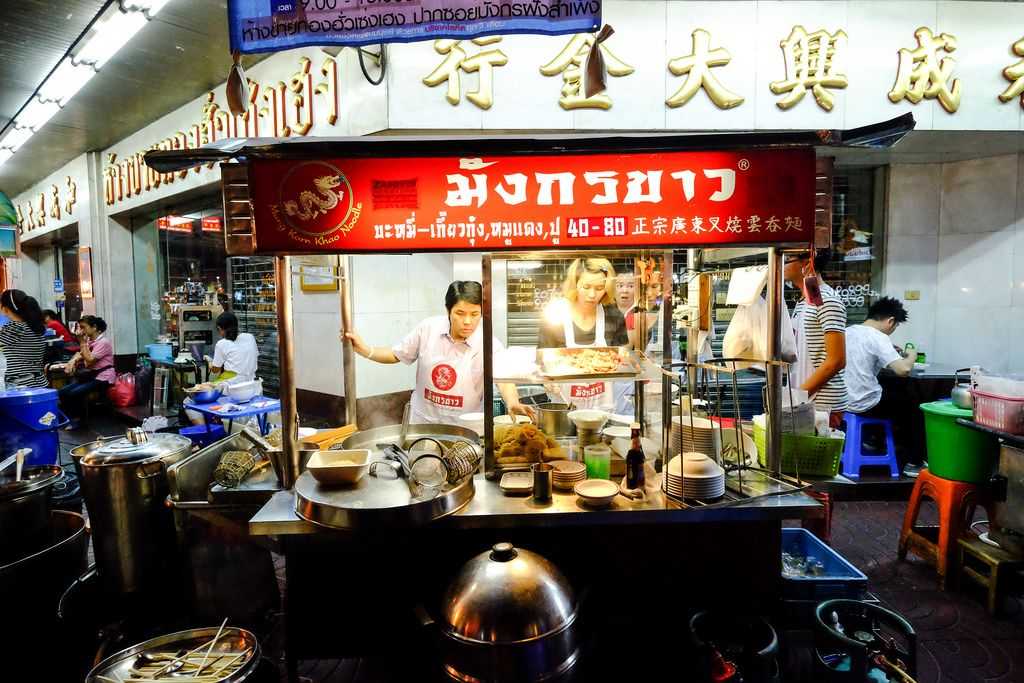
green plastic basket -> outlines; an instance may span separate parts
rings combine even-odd
[[[798,474],[801,476],[834,477],[839,473],[844,444],[843,439],[783,433],[781,471],[787,474]],[[766,466],[765,429],[754,423],[754,440],[758,453],[758,460],[762,467]]]

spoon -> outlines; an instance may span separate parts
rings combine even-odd
[[[132,668],[140,668],[143,666],[168,661],[174,661],[182,657],[187,654],[187,650],[182,649],[175,653],[156,653],[144,652],[138,655],[134,663]]]

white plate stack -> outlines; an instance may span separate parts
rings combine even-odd
[[[549,463],[554,468],[553,473],[553,486],[558,489],[571,491],[576,484],[586,479],[586,468],[584,464],[579,462],[564,460],[557,460]]]
[[[676,456],[669,461],[667,472],[663,482],[663,489],[670,495],[677,498],[686,498],[707,500],[721,498],[725,492],[725,472],[719,465],[702,453],[687,452],[680,456]],[[685,466],[685,477],[681,471],[681,459]]]
[[[675,455],[688,452],[707,453],[716,453],[715,440],[716,427],[709,419],[689,416],[673,417],[670,439],[671,453]]]

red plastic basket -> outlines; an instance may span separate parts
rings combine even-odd
[[[1024,434],[1024,398],[1010,398],[973,389],[974,409],[973,414],[974,420],[978,424],[994,428],[1015,435]]]

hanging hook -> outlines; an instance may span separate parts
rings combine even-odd
[[[376,86],[381,84],[386,76],[387,66],[387,58],[386,45],[382,43],[379,46],[379,52],[375,53],[362,47],[357,48],[358,57],[360,68],[366,80],[372,85]],[[380,68],[380,76],[376,79],[371,77],[364,61],[364,55],[368,55],[376,66]]]

